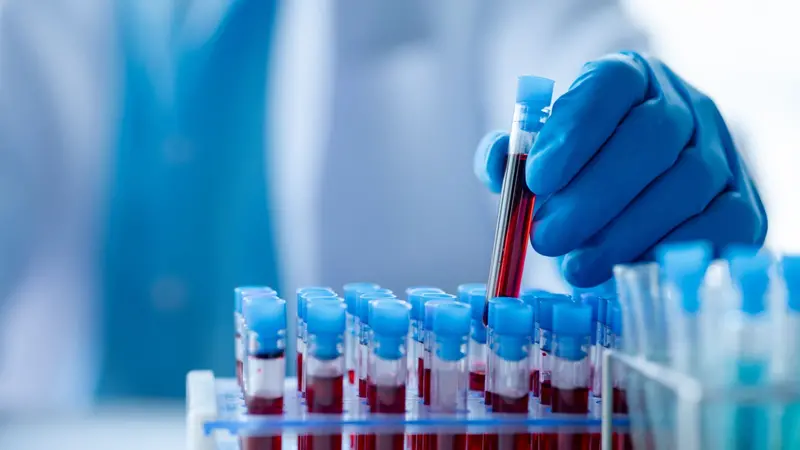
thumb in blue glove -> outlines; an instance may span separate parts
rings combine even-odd
[[[732,243],[763,245],[767,229],[766,213],[755,187],[735,147],[720,112],[709,98],[682,80],[660,61],[632,53],[619,53],[588,63],[568,91],[554,103],[550,119],[543,127],[528,157],[526,171],[527,185],[537,197],[531,241],[535,250],[546,256],[565,256],[562,267],[566,281],[577,287],[593,286],[610,279],[614,264],[653,259],[653,247],[663,242],[705,239],[713,243],[717,251]],[[483,138],[475,155],[475,173],[491,191],[500,192],[509,139],[506,133],[494,132]]]

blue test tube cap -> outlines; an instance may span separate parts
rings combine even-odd
[[[553,316],[554,350],[555,356],[572,361],[578,361],[586,357],[586,352],[583,346],[591,339],[592,327],[592,307],[586,304],[568,303],[560,303],[553,306]]]
[[[429,300],[425,301],[424,306],[423,329],[426,331],[432,331],[434,318],[435,317],[434,310],[436,308],[440,305],[450,303],[457,303],[457,296],[450,294],[439,294],[437,295],[431,296]]]
[[[597,320],[600,324],[608,326],[608,310],[609,300],[604,297],[598,297],[598,307]]]
[[[302,293],[299,297],[298,310],[298,314],[300,318],[304,321],[306,321],[306,317],[307,305],[310,300],[323,299],[339,300],[340,299],[332,290],[328,291],[322,291],[313,290]]]
[[[267,354],[282,351],[284,343],[282,342],[285,335],[286,327],[286,302],[276,297],[267,295],[258,295],[250,297],[251,301],[246,310],[246,320],[249,331],[254,333],[257,346],[256,354]]]
[[[331,360],[341,356],[341,351],[339,346],[340,342],[339,336],[343,334],[346,328],[346,304],[342,301],[327,301],[321,299],[308,301],[306,316],[309,337],[314,340],[313,351],[314,356],[320,359],[327,360]]]
[[[612,334],[620,338],[623,334],[623,316],[621,306],[615,302],[610,302],[608,307],[609,315],[609,327]]]
[[[769,270],[772,263],[772,255],[766,251],[761,251],[756,247],[735,246],[727,251],[726,256],[729,262],[731,276],[735,286],[739,289],[742,298],[741,309],[745,314],[756,315],[763,313],[766,309],[766,299],[769,286]]]
[[[670,283],[676,286],[680,291],[682,300],[682,309],[689,314],[695,314],[699,312],[700,306],[699,290],[701,286],[713,255],[713,247],[709,241],[694,241],[689,242],[659,245],[656,249],[656,259],[662,270],[662,274],[665,283]]]
[[[592,293],[585,293],[580,296],[581,303],[590,307],[591,309],[591,339],[592,345],[597,344],[597,330],[600,304],[603,303],[603,299],[597,295]]]
[[[497,306],[507,304],[523,305],[523,302],[519,299],[515,297],[494,297],[489,300],[488,305],[488,327],[494,330],[496,322],[498,318],[497,311]]]
[[[304,301],[303,296],[307,294],[316,293],[328,293],[334,296],[335,292],[330,287],[313,286],[308,286],[296,289],[296,299],[297,313],[298,317],[304,320],[304,309],[303,305]]]
[[[516,103],[526,105],[532,108],[539,109],[549,106],[552,100],[554,85],[554,81],[547,78],[527,75],[529,76],[520,76],[518,80],[516,96]]]
[[[502,327],[495,328],[493,338],[496,344],[496,352],[499,357],[508,361],[519,361],[527,357],[527,344],[533,331],[533,312],[531,307],[518,300],[517,302],[507,302],[495,303],[494,309],[495,323],[502,323]]]
[[[561,294],[553,294],[553,295],[539,299],[537,316],[539,323],[539,327],[544,330],[551,331],[553,330],[553,305],[560,303],[572,303],[572,299],[569,295]]]
[[[347,312],[352,315],[357,315],[357,299],[360,294],[379,289],[381,288],[378,284],[369,282],[354,282],[343,285],[344,296],[347,307]]]
[[[782,258],[781,264],[781,268],[787,290],[787,300],[789,310],[795,312],[800,312],[800,255],[787,255]]]
[[[483,312],[485,307],[486,301],[486,288],[478,289],[470,291],[468,295],[471,308],[472,320],[482,322],[483,318]]]
[[[260,293],[274,295],[272,296],[277,296],[277,292],[270,287],[266,286],[242,286],[234,289],[234,302],[235,312],[242,314],[243,312],[243,298],[247,295]]]
[[[363,324],[369,324],[369,301],[382,298],[397,298],[392,291],[388,289],[378,289],[359,295],[357,302],[357,311],[359,319]]]
[[[436,336],[437,345],[435,350],[438,357],[446,361],[458,361],[466,356],[466,339],[470,331],[471,314],[470,307],[464,303],[456,302],[449,302],[439,305],[433,309],[433,330]]]
[[[458,302],[470,305],[470,300],[469,293],[474,290],[479,289],[486,289],[486,283],[466,283],[458,286],[457,288]]]
[[[410,325],[410,305],[406,302],[396,299],[388,299],[384,301],[375,302],[372,311],[372,321],[370,325],[373,331],[374,348],[377,356],[383,359],[392,360],[403,358],[405,354],[402,349],[408,334]]]
[[[397,298],[397,297],[393,295],[390,297],[387,296],[375,298],[369,298],[367,302],[368,313],[367,314],[368,320],[365,322],[370,325],[373,321],[375,312],[375,308],[380,302],[387,301],[400,301],[406,303],[408,303],[402,300]],[[410,310],[410,304],[409,307]]]
[[[414,287],[406,290],[407,300],[412,305],[411,316],[412,320],[421,321],[424,319],[424,304],[428,297],[425,297],[425,294],[437,293],[445,293],[442,289],[431,287]]]

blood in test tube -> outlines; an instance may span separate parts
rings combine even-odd
[[[485,388],[487,365],[487,330],[482,320],[482,315],[484,307],[486,294],[485,288],[476,288],[468,292],[468,299],[471,310],[471,328],[469,350],[469,388],[471,391],[484,392]]]
[[[487,288],[487,297],[519,297],[524,263],[530,237],[535,196],[529,189],[526,182],[526,160],[539,131],[549,115],[549,106],[552,99],[553,80],[531,76],[525,76],[518,79],[516,102],[510,135],[508,156],[500,195],[498,216]],[[484,324],[489,325],[488,309],[484,308]]]
[[[306,312],[308,302],[314,299],[330,300],[343,302],[331,288],[325,288],[312,287],[306,289],[300,294],[302,300],[300,303],[303,316],[303,326],[301,335],[303,352],[300,369],[298,369],[298,380],[301,390],[301,395],[305,398],[306,390],[307,372],[306,368],[308,363],[306,355],[307,351],[307,329]]]
[[[423,393],[425,382],[424,384],[425,366],[424,357],[418,357],[417,360],[417,394],[419,398],[424,398],[424,391]]]
[[[358,348],[359,343],[358,338],[359,321],[358,314],[358,296],[368,292],[380,289],[379,285],[375,283],[365,282],[346,283],[343,287],[344,297],[347,308],[347,328],[345,340],[345,351],[346,365],[348,376],[348,381],[351,386],[355,384],[358,361]]]
[[[296,292],[296,306],[297,310],[296,329],[296,357],[297,389],[302,395],[304,392],[304,355],[306,344],[306,339],[305,335],[306,331],[305,313],[307,298],[310,296],[336,296],[332,289],[325,287],[310,286],[298,288]]]
[[[552,296],[549,292],[538,289],[526,289],[523,293],[521,298],[524,303],[529,305],[532,309],[534,317],[531,350],[529,354],[529,368],[530,372],[529,381],[529,389],[534,398],[538,398],[540,393],[540,364],[541,357],[538,312],[538,306],[541,299]]]
[[[553,413],[585,415],[589,412],[590,370],[589,352],[592,332],[592,309],[590,305],[574,303],[561,303],[553,306],[553,324],[552,409]],[[592,440],[592,433],[566,433],[549,434],[544,438],[549,448],[561,450],[581,450],[590,448]]]
[[[369,348],[372,332],[369,320],[369,304],[371,300],[386,298],[397,298],[389,289],[376,289],[359,295],[356,302],[359,321],[359,351],[357,371],[358,385],[358,397],[368,399],[368,368],[370,364],[370,356]]]
[[[432,338],[434,342],[431,360],[430,412],[435,413],[444,413],[453,414],[467,410],[467,398],[469,389],[468,358],[466,350],[470,332],[471,308],[467,304],[451,302],[437,304],[433,310],[433,328]],[[425,449],[435,450],[465,450],[468,436],[463,432],[430,434]],[[428,313],[426,304],[426,317]]]
[[[431,376],[432,354],[434,344],[433,321],[435,308],[442,304],[453,303],[458,299],[455,295],[444,293],[426,293],[422,295],[424,308],[423,321],[423,345],[424,349],[423,356],[424,360],[423,377],[423,405],[430,405],[431,393]]]
[[[306,312],[308,344],[306,358],[307,380],[306,393],[306,401],[308,412],[314,414],[339,414],[343,413],[345,358],[342,349],[346,327],[346,307],[344,303],[329,301],[325,299],[309,299]],[[305,450],[341,450],[342,438],[341,433],[330,433],[328,434],[313,434],[301,437]]]
[[[409,349],[409,357],[413,363],[412,373],[414,374],[411,385],[415,390],[417,397],[421,399],[425,396],[423,391],[424,383],[424,305],[430,298],[424,294],[430,294],[445,293],[441,289],[433,287],[413,287],[406,290],[407,298],[411,306],[411,328],[412,332],[411,346]]]
[[[244,318],[245,297],[255,295],[268,295],[277,296],[276,290],[266,286],[247,286],[245,287],[238,287],[234,289],[234,339],[236,367],[236,377],[238,386],[244,390],[244,378],[245,342],[246,326]]]
[[[248,415],[281,415],[283,411],[283,403],[285,363],[286,302],[273,296],[265,296],[250,302],[245,311],[245,319],[247,326],[247,368],[245,402]],[[251,436],[241,438],[241,445],[244,450],[281,449],[281,436]]]
[[[612,412],[615,414],[621,414],[626,415],[629,413],[628,402],[624,384],[625,376],[624,372],[625,368],[620,365],[614,365],[612,373]],[[607,326],[606,345],[617,350],[622,350],[622,313],[619,307],[609,302],[607,309],[607,318],[606,322]],[[632,438],[630,433],[620,432],[614,432],[612,436],[612,446],[614,450],[629,450],[633,448]]]
[[[538,324],[539,344],[539,357],[537,360],[539,371],[539,397],[541,405],[551,405],[552,401],[552,386],[551,381],[553,358],[552,354],[553,334],[553,309],[554,305],[563,303],[572,304],[572,300],[570,296],[561,294],[552,294],[540,297],[537,306],[537,312],[536,316]]]
[[[374,399],[369,405],[371,413],[390,414],[405,414],[407,366],[406,361],[406,349],[408,333],[410,323],[409,314],[410,305],[399,300],[374,301],[369,309],[369,322],[372,329],[373,345],[369,346],[372,353],[369,376],[370,390],[374,390]],[[405,438],[401,432],[385,434],[369,434],[363,438],[364,447],[358,446],[358,450],[404,450]]]
[[[496,413],[527,415],[529,406],[529,377],[530,373],[528,359],[530,348],[530,339],[533,329],[533,312],[531,307],[514,298],[515,301],[507,301],[490,303],[490,323],[504,325],[495,328],[492,334],[492,353],[494,353],[491,410]],[[484,450],[507,450],[525,448],[531,448],[531,433],[484,434]]]

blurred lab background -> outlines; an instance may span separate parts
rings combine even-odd
[[[800,165],[799,138],[793,127],[800,118],[800,63],[791,2],[590,1],[448,0],[436,2],[200,0],[0,0],[0,421],[0,448],[45,448],[53,442],[72,444],[61,448],[102,448],[112,438],[123,448],[177,448],[183,445],[182,400],[185,371],[208,367],[223,375],[233,373],[232,287],[240,284],[270,284],[292,304],[296,287],[371,280],[396,291],[422,283],[453,290],[458,283],[486,279],[495,222],[495,199],[473,178],[472,156],[478,140],[488,130],[509,127],[517,75],[534,74],[556,79],[556,95],[565,91],[584,62],[612,51],[631,49],[657,53],[685,78],[714,98],[746,151],[771,219],[768,244],[780,250],[800,250],[799,216],[791,204],[800,182],[792,171]],[[530,252],[526,285],[564,291],[554,264]]]

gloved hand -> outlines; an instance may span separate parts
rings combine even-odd
[[[543,127],[527,160],[526,175],[527,185],[537,197],[534,212],[534,229],[531,239],[534,250],[546,256],[565,256],[562,267],[566,281],[577,287],[593,286],[610,279],[614,264],[652,259],[654,246],[662,242],[704,239],[711,241],[717,250],[731,243],[763,244],[767,228],[767,217],[761,201],[717,108],[709,98],[682,80],[660,61],[632,53],[620,53],[588,63],[568,91],[554,103],[551,117]],[[482,139],[475,155],[475,173],[493,192],[499,192],[505,167],[508,133],[494,132]]]

